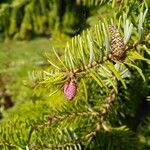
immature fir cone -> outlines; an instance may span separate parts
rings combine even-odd
[[[109,27],[110,37],[110,43],[111,51],[110,58],[114,60],[124,60],[126,56],[125,47],[123,39],[118,30],[114,25],[110,25]]]
[[[65,83],[64,88],[64,95],[68,100],[72,100],[75,96],[76,94],[77,88],[76,84],[74,80],[70,80],[69,82]]]

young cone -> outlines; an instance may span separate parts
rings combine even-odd
[[[71,79],[69,82],[65,83],[64,88],[64,96],[65,96],[67,100],[71,100],[75,97],[77,89],[77,87],[75,81],[76,80]]]

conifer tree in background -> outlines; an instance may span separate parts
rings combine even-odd
[[[84,27],[86,19],[86,15],[88,12],[88,8],[85,4],[84,2],[84,5],[79,5],[77,4],[79,3],[74,0],[70,1],[71,0],[49,0],[51,1],[43,0],[39,0],[37,3],[37,0],[16,0],[12,1],[5,1],[0,4],[0,28],[1,38],[11,38],[24,40],[22,39],[28,39],[34,36],[35,35],[51,35],[49,34],[53,32],[53,30],[61,30],[61,32],[63,32],[67,34],[74,35],[80,32]]]
[[[148,139],[150,131],[144,129],[150,128],[148,124],[150,121],[149,116],[143,123],[140,117],[144,117],[138,111],[142,106],[146,99],[149,100],[150,90],[149,82],[150,82],[149,60],[150,54],[149,50],[150,44],[149,22],[148,18],[149,14],[149,7],[148,3],[134,0],[116,1],[114,0],[103,4],[113,7],[116,11],[113,17],[102,18],[92,27],[85,31],[80,35],[74,37],[67,43],[64,51],[64,55],[60,56],[58,50],[53,47],[53,51],[57,59],[57,64],[50,54],[46,55],[51,66],[40,72],[33,72],[30,77],[28,84],[34,91],[35,104],[27,102],[18,107],[14,107],[13,114],[0,123],[0,147],[3,149],[61,149],[79,150],[83,149],[92,150],[106,149],[123,150],[144,150],[150,147]],[[90,6],[95,5],[95,1],[91,1]],[[97,5],[104,1],[97,1]],[[78,1],[79,4],[84,1]]]

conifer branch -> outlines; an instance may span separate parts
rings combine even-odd
[[[84,66],[81,68],[76,69],[70,72],[75,76],[77,76],[78,75],[88,73],[86,72],[90,70],[91,69],[95,69],[93,68],[97,67],[102,64],[106,61],[109,60],[109,57],[104,57],[103,60],[97,61],[95,61],[89,64]]]
[[[147,43],[150,39],[150,34],[149,34],[147,35],[146,35],[144,39],[137,41],[133,44],[131,45],[129,44],[126,48],[125,50],[128,51],[133,49],[137,49],[137,46],[143,44],[145,44],[146,41]]]
[[[47,148],[53,150],[54,149],[58,149],[71,148],[71,147],[75,148],[75,146],[78,150],[82,150],[81,145],[82,145],[80,140],[73,140],[73,141],[62,143],[64,144],[53,144],[45,148]]]
[[[28,138],[28,142],[26,143],[29,143],[32,135],[34,131],[44,127],[45,126],[53,124],[58,121],[62,121],[67,118],[71,118],[70,119],[74,117],[83,116],[93,116],[97,117],[99,114],[98,112],[90,111],[85,111],[83,112],[74,112],[68,113],[61,115],[48,116],[47,119],[47,120],[40,124],[36,125],[30,129]]]
[[[83,137],[75,142],[79,141],[78,142],[78,143],[82,142],[82,143],[86,140],[96,135],[96,132],[102,129],[103,127],[102,128],[104,121],[105,117],[109,112],[109,111],[113,104],[116,97],[116,93],[115,93],[114,89],[110,91],[109,95],[105,98],[103,106],[101,107],[99,111],[91,111],[77,112],[73,112],[60,115],[49,116],[48,115],[47,120],[40,124],[36,125],[30,129],[28,138],[28,142],[26,143],[30,144],[30,142],[32,135],[34,131],[42,128],[48,125],[48,126],[53,124],[57,122],[58,121],[63,121],[65,119],[82,116],[93,116],[97,118],[96,121],[96,128],[93,129],[95,130],[91,132],[84,137]],[[73,143],[66,143],[62,145],[58,145],[58,147],[61,147],[69,145],[73,145]]]
[[[109,125],[109,122],[115,123],[121,121],[121,117],[116,118],[116,114],[113,113],[113,109],[118,110],[116,105],[117,99],[123,98],[124,99],[129,98],[133,100],[136,99],[135,95],[138,91],[132,93],[130,89],[134,84],[130,84],[135,76],[131,74],[126,66],[128,66],[138,70],[139,74],[145,79],[142,73],[143,69],[138,68],[137,64],[134,65],[134,60],[138,59],[149,61],[139,52],[146,47],[149,35],[143,40],[144,36],[144,21],[147,11],[139,10],[141,11],[139,19],[135,15],[135,22],[131,23],[125,16],[122,21],[121,14],[117,15],[120,16],[119,21],[111,19],[111,34],[106,20],[100,21],[95,27],[90,29],[86,32],[73,38],[72,43],[67,44],[65,52],[65,59],[59,55],[57,50],[53,50],[56,57],[59,62],[55,64],[49,60],[50,64],[57,70],[49,72],[46,70],[37,76],[33,73],[31,78],[35,78],[35,82],[43,86],[37,86],[38,97],[45,89],[47,90],[43,95],[46,97],[51,89],[56,88],[56,91],[52,92],[53,95],[64,86],[64,95],[67,95],[69,102],[63,104],[59,107],[55,106],[60,102],[54,104],[48,100],[52,100],[48,98],[43,102],[37,103],[38,107],[30,108],[28,116],[22,115],[19,119],[15,117],[9,118],[12,122],[9,126],[8,122],[2,124],[0,139],[5,140],[5,142],[0,141],[0,147],[8,149],[28,149],[28,144],[30,149],[83,149],[93,143],[95,144],[95,139],[99,141],[99,133],[104,133],[105,138],[102,144],[104,144],[101,149],[116,149],[116,143],[111,142],[111,146],[105,147],[105,144],[110,144],[111,138],[107,136],[106,131],[115,134],[114,128]],[[123,148],[132,149],[129,145],[134,143],[130,141],[130,133],[123,134],[124,128],[119,128],[119,138],[117,140],[122,136],[127,147]],[[95,0],[97,1],[89,0],[91,1],[79,0],[78,2],[84,1],[88,4],[93,5],[95,1],[97,3],[95,4],[106,1]],[[76,90],[80,93],[72,103],[69,101],[76,95]],[[83,77],[85,77],[85,82],[83,81],[84,90],[80,88],[81,82]],[[126,90],[118,87],[118,81],[120,81]],[[46,119],[42,119],[47,112],[48,111],[50,115]],[[118,105],[122,108],[125,103],[130,104],[124,101]],[[30,104],[23,106],[23,108],[32,107]],[[118,31],[124,29],[124,36]],[[91,147],[88,149],[100,149],[98,144],[97,148]],[[84,102],[83,93],[85,91],[86,99]],[[86,80],[87,76],[93,78],[90,80]],[[36,110],[35,115],[30,113]],[[128,55],[125,54],[126,51],[129,51]],[[128,59],[122,59],[122,55],[123,56]],[[133,93],[133,97],[128,96]],[[84,76],[80,77],[83,73],[86,77]],[[134,107],[130,105],[131,106],[130,111]],[[130,37],[133,32],[134,36]],[[116,23],[119,27],[115,27]],[[130,38],[132,42],[128,42]],[[127,82],[126,78],[130,79]],[[24,113],[27,113],[26,108]],[[114,0],[110,2],[117,2]],[[134,42],[136,38],[138,41]],[[119,88],[119,94],[117,93]],[[117,146],[120,144],[119,141]],[[26,12],[28,13],[28,8]],[[139,49],[141,45],[141,50]]]
[[[48,81],[53,84],[61,83],[65,83],[66,81],[70,82],[68,85],[64,84],[66,88],[71,84],[70,89],[74,89],[69,99],[72,100],[75,95],[77,87],[74,81],[76,81],[78,76],[84,74],[88,74],[93,77],[93,78],[102,88],[105,84],[103,80],[107,80],[109,85],[113,87],[117,93],[116,80],[120,80],[126,90],[126,85],[124,80],[119,70],[117,70],[112,62],[119,62],[126,65],[126,56],[127,58],[126,52],[143,43],[142,38],[139,38],[139,41],[132,45],[131,46],[128,42],[133,31],[133,24],[129,22],[129,20],[125,17],[123,17],[124,31],[124,41],[117,27],[112,24],[108,27],[108,23],[99,21],[99,24],[90,30],[88,30],[81,35],[79,35],[73,38],[71,43],[67,43],[65,51],[65,59],[64,63],[58,55],[56,51],[54,51],[56,56],[61,63],[66,68],[59,69],[59,73],[63,73],[63,81],[59,77],[55,81],[55,75],[53,76],[54,78],[49,78],[42,83],[49,83]],[[143,35],[142,24],[144,23],[140,22],[139,31],[142,31],[138,35]],[[145,15],[141,15],[140,20],[144,20]],[[143,76],[139,68],[135,66],[135,67],[141,74]],[[56,70],[59,68],[55,66]],[[133,65],[128,64],[133,67]],[[146,14],[146,10],[144,14]],[[93,71],[95,71],[94,73],[93,75]],[[121,25],[121,20],[120,23]]]
[[[90,140],[91,142],[92,138],[93,138],[95,137],[97,132],[103,129],[104,129],[103,126],[104,121],[106,116],[109,112],[109,111],[113,105],[116,98],[116,94],[114,90],[115,89],[111,90],[108,96],[109,97],[106,97],[105,101],[100,111],[101,113],[101,114],[98,119],[99,120],[96,120],[95,126],[92,131],[85,136],[85,140],[86,138],[88,142]]]

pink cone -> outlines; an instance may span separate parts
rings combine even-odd
[[[77,89],[76,85],[74,81],[70,81],[70,82],[65,84],[64,87],[64,96],[69,100],[71,100],[75,97]]]

